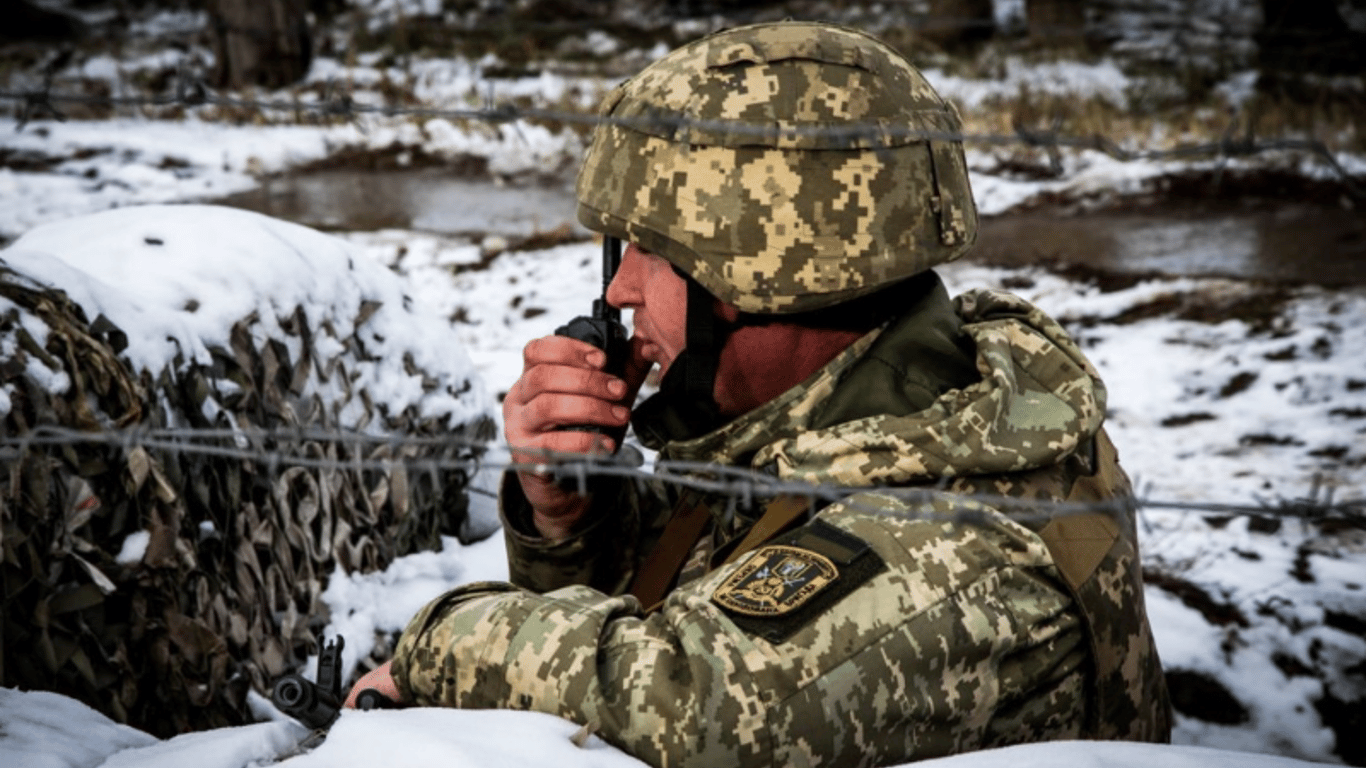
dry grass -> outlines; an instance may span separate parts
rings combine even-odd
[[[1327,97],[1308,103],[1274,95],[1257,94],[1238,108],[1212,93],[1204,99],[1169,104],[1160,109],[1137,108],[1130,104],[1118,105],[1103,97],[1049,93],[1023,89],[1013,94],[989,98],[980,108],[962,111],[967,134],[995,136],[1010,135],[1021,129],[1075,138],[1102,137],[1128,150],[1165,150],[1233,138],[1266,140],[1279,139],[1319,140],[1332,152],[1364,152],[1366,143],[1366,98],[1351,95]]]

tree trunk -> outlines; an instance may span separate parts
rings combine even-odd
[[[1079,45],[1084,41],[1086,0],[1026,0],[1026,15],[1030,39],[1052,46],[1062,47]]]
[[[299,80],[307,73],[312,57],[311,39],[306,19],[306,0],[209,0],[208,4],[212,23],[216,61],[215,84],[219,87],[236,89],[254,85],[278,89]]]
[[[922,37],[947,49],[954,49],[980,42],[990,38],[994,31],[993,0],[929,0],[929,17],[925,25],[920,31]]]

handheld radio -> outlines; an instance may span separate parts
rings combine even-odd
[[[577,317],[555,330],[555,334],[586,342],[604,351],[607,359],[604,371],[620,378],[624,373],[630,350],[626,329],[620,321],[620,310],[610,305],[607,300],[608,288],[620,265],[622,253],[621,239],[605,235],[603,242],[602,296],[594,300],[591,315]],[[611,436],[620,444],[624,429],[612,430],[592,425],[569,425],[560,428],[566,430],[589,431]]]

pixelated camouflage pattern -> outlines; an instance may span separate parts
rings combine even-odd
[[[531,522],[531,513],[515,471],[504,472],[500,488],[499,506],[508,558],[514,582],[537,592],[546,592],[568,585],[585,585],[610,595],[626,592],[634,576],[636,564],[660,534],[672,505],[670,488],[650,482],[647,494],[635,494],[626,484],[616,484],[609,489],[599,489],[594,495],[594,509],[615,510],[612,514],[595,515],[588,525],[580,527],[576,535],[559,542],[549,542],[538,535]],[[642,498],[650,501],[641,505]]]
[[[1055,583],[1047,551],[1035,535],[996,512],[948,494],[933,500],[932,511],[948,515],[969,507],[985,516],[983,525],[967,526],[894,517],[904,504],[888,497],[868,493],[823,510],[819,517],[869,542],[891,566],[781,644],[770,643],[739,631],[708,597],[733,569],[728,567],[670,595],[661,610],[644,618],[637,600],[571,585],[543,597],[502,584],[465,588],[424,608],[401,637],[393,669],[403,695],[423,705],[535,710],[599,725],[601,735],[648,763],[661,766],[886,764],[1017,742],[1081,736],[1078,716],[1085,689],[1085,636],[1068,597]]]
[[[812,428],[818,402],[838,388],[842,373],[882,338],[872,332],[801,385],[710,435],[664,448],[663,457],[742,464],[797,479],[865,486],[875,483],[950,487],[921,501],[870,490],[820,510],[818,517],[868,542],[890,566],[781,643],[770,643],[738,628],[710,598],[739,562],[674,589],[659,612],[645,616],[635,598],[621,594],[669,509],[665,487],[624,485],[594,502],[608,509],[576,537],[556,544],[533,538],[511,520],[507,530],[515,587],[488,585],[456,591],[424,608],[401,637],[394,669],[403,691],[423,704],[533,709],[599,725],[602,736],[653,765],[887,764],[1025,741],[1070,738],[1168,739],[1171,721],[1161,671],[1144,612],[1128,483],[1101,428],[1106,393],[1092,366],[1058,325],[1030,304],[1007,294],[985,291],[959,296],[954,306],[976,344],[981,383],[943,395],[927,412]],[[1097,557],[1075,558],[1047,519],[1013,517],[1014,505],[989,506],[959,495],[965,491],[1057,502],[1119,499],[1111,513],[1066,519],[1107,520],[1113,537],[1072,536],[1083,544],[1103,543]],[[737,535],[753,520],[746,513],[727,517],[728,499],[715,500],[718,540]],[[514,480],[503,488],[504,506],[518,504]],[[971,510],[974,521],[943,519]]]
[[[607,99],[578,179],[579,220],[589,228],[633,242],[673,262],[721,300],[751,313],[791,313],[837,304],[958,257],[975,241],[977,222],[961,142],[949,138],[961,132],[960,118],[907,60],[867,34],[824,24],[790,22],[743,27],[718,33],[672,52],[617,88]]]
[[[926,410],[906,415],[875,414],[816,431],[806,428],[811,416],[840,384],[842,372],[868,348],[875,336],[865,337],[803,383],[710,434],[668,447],[669,458],[730,464],[753,454],[752,464],[782,478],[829,485],[922,484],[963,475],[997,475],[1046,467],[1075,452],[1082,442],[1101,428],[1107,393],[1095,369],[1060,325],[1025,300],[1004,292],[976,291],[955,299],[966,332],[976,344],[980,382],[947,393]]]

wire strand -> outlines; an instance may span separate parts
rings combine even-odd
[[[168,454],[192,454],[245,461],[266,467],[272,473],[291,467],[332,470],[392,472],[398,467],[425,473],[456,471],[471,474],[472,466],[500,472],[522,470],[572,480],[584,490],[592,477],[665,484],[740,499],[798,495],[828,504],[839,504],[887,515],[887,510],[855,497],[865,493],[923,504],[948,492],[942,487],[902,487],[817,484],[782,479],[744,467],[661,459],[649,469],[625,464],[612,457],[523,451],[538,458],[533,462],[489,457],[490,442],[460,436],[377,434],[310,428],[260,429],[138,428],[93,432],[43,425],[21,436],[0,438],[0,463],[15,462],[36,449],[101,444],[127,451],[136,448]],[[1138,508],[1208,515],[1263,516],[1337,521],[1366,528],[1366,499],[1334,500],[1331,487],[1315,476],[1307,496],[1295,499],[1258,500],[1255,504],[1213,501],[1185,501],[1147,497],[1086,503],[1066,502],[988,494],[951,492],[953,499],[969,499],[986,507],[1008,512],[1014,520],[1044,520],[1063,515],[1115,512],[1117,505],[1135,504]],[[288,449],[315,443],[332,443],[356,448],[350,456],[335,458],[307,455]],[[968,521],[979,519],[985,510],[972,507],[946,515],[912,513],[917,518]],[[447,452],[439,455],[408,455],[404,453],[435,449]],[[471,489],[486,495],[496,495],[485,489]],[[373,452],[388,449],[382,457]]]

